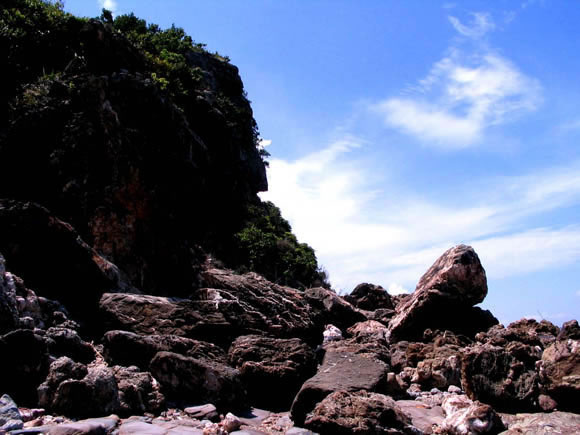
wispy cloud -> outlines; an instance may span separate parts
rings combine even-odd
[[[477,39],[483,37],[487,33],[495,28],[495,26],[489,14],[485,13],[477,12],[471,14],[473,19],[471,24],[462,24],[460,20],[453,16],[449,16],[448,19],[457,32],[464,36]]]
[[[504,123],[523,113],[535,110],[541,102],[541,87],[539,81],[524,74],[508,59],[493,51],[484,44],[478,44],[475,52],[465,52],[457,46],[450,47],[446,56],[434,65],[427,76],[419,81],[417,86],[411,87],[415,94],[402,97],[392,97],[371,106],[372,110],[380,114],[387,126],[412,136],[424,143],[443,148],[465,148],[481,142],[487,129],[492,126]],[[495,27],[488,14],[476,13],[471,26],[463,25],[456,17],[448,17],[455,29],[462,35],[477,41]]]
[[[98,0],[99,5],[100,7],[108,10],[114,13],[117,11],[117,1],[115,0]]]
[[[374,181],[369,178],[369,169],[356,158],[359,142],[351,139],[335,143],[320,151],[291,162],[275,159],[270,160],[269,177],[270,190],[262,197],[276,203],[291,222],[298,237],[315,247],[320,260],[329,270],[332,282],[338,288],[349,291],[361,280],[374,282],[388,288],[412,288],[421,275],[440,254],[456,243],[471,243],[480,255],[489,275],[498,278],[511,276],[580,261],[580,226],[522,228],[522,224],[527,219],[558,208],[580,203],[580,163],[544,170],[528,175],[499,177],[487,180],[487,190],[479,190],[478,186],[464,193],[470,205],[440,204],[408,192],[393,202],[386,191],[377,189]]]

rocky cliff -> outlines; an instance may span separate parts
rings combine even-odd
[[[575,320],[558,327],[548,322],[523,319],[504,328],[491,313],[475,306],[488,292],[485,270],[473,248],[462,245],[448,249],[421,278],[413,295],[393,297],[380,286],[364,283],[343,297],[316,283],[316,263],[309,247],[298,244],[274,205],[261,203],[256,194],[267,187],[262,157],[256,145],[257,130],[236,68],[219,55],[208,53],[176,27],[163,31],[132,16],[86,20],[67,15],[57,6],[37,0],[7,0],[0,9],[0,44],[5,48],[0,153],[0,433],[234,433],[448,433],[452,434],[580,432],[580,328]],[[238,274],[217,261],[215,257],[253,271]],[[286,257],[277,247],[284,237]]]

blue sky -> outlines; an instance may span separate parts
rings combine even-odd
[[[271,154],[269,173],[270,191],[261,196],[278,204],[299,238],[314,247],[335,288],[347,293],[359,282],[375,282],[394,292],[412,291],[420,276],[444,250],[457,243],[471,244],[477,251],[488,274],[489,294],[482,306],[492,311],[504,324],[525,316],[548,319],[557,324],[580,316],[580,116],[580,33],[580,4],[575,1],[464,1],[460,2],[410,1],[305,1],[67,0],[64,8],[79,15],[96,16],[104,5],[118,14],[130,12],[168,28],[173,22],[211,50],[226,55],[239,67],[264,143]]]

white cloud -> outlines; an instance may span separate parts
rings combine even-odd
[[[114,13],[117,9],[117,4],[116,0],[98,0],[98,2],[101,8],[103,8],[109,10]]]
[[[259,146],[263,148],[265,148],[272,144],[272,140],[262,139],[259,142]]]
[[[453,16],[449,16],[448,18],[455,30],[464,36],[477,39],[483,37],[488,32],[494,29],[495,25],[491,19],[490,14],[477,12],[471,14],[473,18],[471,25],[465,25],[461,23],[459,19]]]
[[[391,283],[388,287],[388,293],[392,295],[405,294],[411,293],[410,292],[410,291],[406,289],[401,285],[397,283]]]
[[[486,180],[486,190],[474,185],[470,191],[464,192],[465,202],[457,201],[452,204],[441,204],[404,191],[394,200],[386,182],[382,190],[374,189],[374,184],[385,180],[372,180],[364,163],[356,160],[357,141],[351,139],[335,143],[320,151],[291,162],[275,159],[270,160],[269,177],[270,191],[262,194],[262,198],[276,203],[291,223],[298,237],[315,248],[320,261],[329,271],[331,281],[338,290],[351,291],[360,281],[373,282],[387,288],[413,288],[420,277],[439,255],[456,243],[467,243],[474,246],[490,276],[497,278],[524,274],[528,272],[580,261],[580,226],[521,229],[524,220],[561,207],[580,204],[580,163],[536,172],[532,175],[502,177]]]
[[[427,76],[419,81],[418,85],[410,88],[414,94],[399,98],[394,97],[372,105],[372,109],[381,115],[386,125],[418,139],[428,144],[445,148],[464,148],[481,142],[487,129],[492,126],[504,123],[523,113],[535,110],[541,102],[541,87],[538,81],[527,76],[506,58],[496,53],[481,43],[477,43],[476,51],[467,53],[454,46],[450,47],[447,55],[433,66]],[[477,40],[495,27],[488,14],[475,13],[472,27],[462,25],[456,18],[450,16],[450,21],[459,33]]]

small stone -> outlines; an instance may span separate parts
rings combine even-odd
[[[342,333],[339,328],[331,324],[327,325],[324,332],[323,333],[323,341],[326,342],[342,340]]]
[[[437,388],[433,388],[430,390],[430,394],[435,395],[435,394],[439,394],[442,392]]]
[[[237,430],[241,427],[242,423],[238,417],[231,413],[227,413],[223,421],[222,420],[222,425],[223,429],[229,433]]]
[[[540,407],[543,411],[548,412],[553,411],[558,405],[556,401],[549,396],[544,394],[540,394],[538,398],[538,403]]]
[[[462,389],[454,385],[450,385],[447,390],[449,393],[460,394],[462,393]]]

